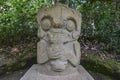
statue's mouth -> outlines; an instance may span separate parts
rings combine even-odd
[[[68,61],[60,61],[58,58],[57,60],[51,61],[51,65],[53,69],[53,70],[58,71],[59,71],[59,72],[64,70],[66,68],[67,62]]]

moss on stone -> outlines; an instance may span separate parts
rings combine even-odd
[[[31,66],[32,66],[32,64],[36,63],[36,57],[34,56],[35,57],[25,59],[20,61],[16,61],[15,63],[7,64],[0,66],[0,75],[6,73],[7,72],[11,72],[21,69]]]
[[[90,70],[94,72],[102,73],[102,74],[110,76],[115,78],[120,79],[120,63],[114,62],[116,61],[112,60],[108,59],[110,60],[106,59],[102,60],[98,55],[89,54],[85,59],[83,58],[82,57],[81,64],[88,70]]]
[[[36,54],[36,49],[32,49],[33,52],[31,53],[29,53],[28,49],[26,53],[26,51],[22,53],[17,53],[19,54],[15,57],[16,56],[12,56],[6,57],[6,61],[8,62],[3,62],[2,66],[1,64],[0,67],[0,75],[6,73],[7,72],[11,72],[21,69],[31,66],[36,63],[36,56],[37,52]],[[18,55],[21,54],[23,55]]]

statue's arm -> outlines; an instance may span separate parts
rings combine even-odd
[[[76,58],[78,62],[78,64],[80,64],[81,54],[80,43],[76,41],[75,41],[73,45]]]
[[[40,42],[38,42],[37,47],[37,60],[38,64],[42,64],[48,61],[49,59],[48,60],[47,49],[47,42],[44,40],[40,40]]]
[[[73,50],[72,53],[70,50],[70,53],[67,49],[66,53],[66,56],[68,60],[71,64],[71,65],[75,67],[80,64],[80,55],[81,57],[80,48],[80,44],[76,41],[74,42],[72,42],[74,43],[67,46],[73,46],[68,49]]]

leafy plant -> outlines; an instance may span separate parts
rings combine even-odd
[[[51,3],[44,2],[43,0],[8,0],[1,2],[4,3],[0,5],[0,17],[1,15],[0,22],[0,44],[11,44],[16,43],[22,40],[22,41],[26,40],[30,40],[33,37],[37,37],[37,25],[36,16],[38,8],[40,8],[46,6],[51,6]]]
[[[91,0],[69,0],[69,2],[67,2],[68,5],[69,3],[69,7],[78,9],[82,14],[82,27],[81,38],[79,39],[83,40],[81,41],[87,44],[104,44],[102,50],[105,50],[109,52],[110,53],[115,53],[119,54],[120,52],[120,36],[119,34],[120,30],[120,26],[116,24],[116,16],[118,16],[120,15],[120,11],[115,9],[116,4],[115,6],[114,2],[110,1],[102,2],[100,0],[92,2],[94,1]],[[0,44],[9,44],[9,45],[23,41],[31,41],[32,38],[35,37],[37,38],[37,24],[36,17],[38,9],[38,8],[47,7],[51,6],[53,2],[54,1],[63,3],[67,4],[65,0],[1,0],[0,3]]]
[[[117,18],[116,16],[120,15],[120,14],[116,14],[119,12],[120,12],[120,11],[116,10],[116,4],[115,6],[114,2],[109,1],[103,2],[97,1],[92,3],[89,1],[87,1],[84,3],[81,2],[80,5],[79,4],[77,8],[82,14],[82,20],[83,18],[82,27],[82,37],[86,39],[88,39],[84,41],[88,41],[94,44],[98,43],[96,44],[104,43],[103,49],[101,50],[105,50],[109,52],[110,53],[115,53],[119,54],[120,52],[119,47],[120,49],[120,46],[117,44],[120,44],[120,38],[119,33],[115,33],[119,30],[120,25],[119,27],[116,23],[116,18]]]

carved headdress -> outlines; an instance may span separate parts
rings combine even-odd
[[[39,10],[38,12],[37,19],[39,26],[38,37],[42,38],[43,37],[43,33],[44,33],[43,29],[41,29],[41,27],[45,27],[43,28],[47,30],[45,31],[49,30],[50,26],[48,25],[51,25],[51,27],[55,25],[56,25],[56,26],[60,24],[64,24],[64,21],[68,20],[72,20],[75,24],[76,28],[76,32],[77,30],[79,34],[80,33],[81,27],[81,14],[77,11],[73,9],[69,8],[66,6],[62,4],[57,4],[49,8],[44,8]],[[44,26],[42,26],[42,23],[44,23],[44,20],[46,25]],[[45,19],[49,19],[47,20],[45,22]]]

